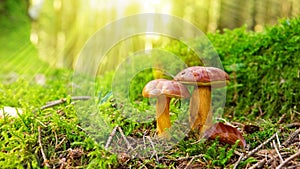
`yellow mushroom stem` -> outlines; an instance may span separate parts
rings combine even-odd
[[[201,132],[204,128],[205,124],[209,124],[212,123],[211,106],[211,86],[195,86],[195,88],[192,94],[192,96],[190,100],[190,114],[189,118],[190,124],[191,129],[194,130]]]
[[[156,105],[156,114],[157,126],[158,136],[163,136],[164,134],[165,129],[167,129],[171,127],[170,116],[169,110],[170,98],[164,95],[159,95],[157,99],[158,99]]]

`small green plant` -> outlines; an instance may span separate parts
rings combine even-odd
[[[216,139],[214,143],[207,149],[203,157],[204,159],[208,161],[208,162],[212,167],[214,166],[218,166],[225,167],[225,166],[230,160],[234,155],[234,151],[238,145],[238,141],[230,148],[228,144],[227,144],[224,146],[220,146],[220,145],[217,139]]]

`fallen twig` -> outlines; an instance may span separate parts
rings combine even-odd
[[[64,141],[66,138],[65,136],[55,147],[55,149],[58,149]]]
[[[245,156],[246,157],[243,157],[241,161],[243,161],[247,159],[255,153],[262,147],[269,143],[269,142],[275,138],[277,133],[274,134],[268,139],[262,143],[254,149],[248,152]]]
[[[286,126],[287,128],[300,127],[300,122],[294,122],[296,123],[287,124]]]
[[[42,110],[52,107],[53,107],[60,104],[65,103],[67,100],[67,98],[63,98],[61,99],[49,102],[45,105],[40,108]],[[92,97],[90,96],[75,96],[71,97],[71,100],[88,100]]]
[[[299,147],[300,145],[300,136],[299,134],[299,139],[294,142],[295,143],[290,144],[289,148],[290,147]]]
[[[85,129],[78,125],[75,126],[77,127],[82,130],[82,131],[87,132]]]
[[[254,166],[249,167],[249,169],[252,169],[261,168],[266,162],[267,161],[266,158],[263,158],[263,159],[253,165]]]
[[[298,150],[298,152],[289,157],[278,166],[277,165],[276,169],[280,169],[285,165],[291,160],[295,158],[300,155],[300,150]]]
[[[234,153],[239,156],[244,156],[245,154],[236,150],[234,150]]]
[[[294,169],[298,169],[300,166],[300,164],[298,164],[291,166],[287,167],[287,169]],[[297,168],[297,167],[298,167],[298,168]]]
[[[124,134],[121,128],[119,126],[117,127],[120,133],[126,144],[128,149],[133,149],[131,145]]]
[[[300,128],[296,130],[291,134],[290,135],[287,140],[283,142],[282,146],[286,147],[286,146],[290,145],[293,141],[295,138],[296,140],[296,136],[297,138],[300,133]]]
[[[197,154],[199,155],[191,156],[181,157],[177,159],[178,161],[183,160],[189,159],[192,158],[198,158],[203,157],[203,154]]]
[[[42,122],[40,120],[36,119],[36,121],[42,125],[43,127],[47,127],[47,125],[46,125]]]
[[[279,147],[280,148],[281,148],[281,144],[279,138],[278,133],[276,133],[276,137],[277,143]]]
[[[144,149],[146,149],[146,140],[145,142],[146,133],[144,133],[143,138]]]
[[[277,122],[277,124],[281,124],[286,116],[286,113],[284,113]]]
[[[149,141],[154,151],[153,150],[153,154],[151,157],[152,159],[153,155],[154,155],[155,155],[157,163],[159,161],[158,157],[157,152],[153,143],[150,137],[148,136],[145,137],[149,140]]]
[[[224,124],[226,124],[234,128],[238,128],[238,127],[231,123],[226,120],[227,119],[222,118],[218,118],[216,119],[224,122]]]
[[[107,150],[112,140],[112,139],[114,136],[118,127],[118,125],[115,127],[114,128],[110,134],[105,146],[106,151]]]
[[[60,164],[60,165],[59,169],[63,169],[66,168],[67,163],[66,160],[67,162],[66,158],[61,158],[63,159],[60,159],[58,163]]]
[[[235,164],[234,165],[233,169],[236,169],[238,166],[240,162],[244,156],[244,154],[241,154],[239,158]]]
[[[268,160],[266,159],[268,158],[263,158],[263,159],[259,161],[249,168],[250,169],[260,168],[264,165],[266,164],[267,166],[271,164],[274,160],[278,158],[278,154],[276,154],[276,155],[272,157]],[[285,156],[290,153],[285,152],[280,155]]]
[[[278,155],[276,155],[274,156],[268,160],[266,162],[267,167],[269,164],[270,166],[272,162],[277,158],[278,158]],[[280,154],[282,155],[280,156],[285,157],[291,153],[287,152],[284,152]]]
[[[195,157],[191,157],[193,158],[189,161],[184,169],[188,169],[188,168],[193,161],[194,161]]]
[[[283,161],[283,159],[276,145],[275,140],[272,141],[274,142],[272,142],[276,152],[277,153],[279,158],[282,163]],[[277,133],[276,132],[276,134],[277,134]]]
[[[53,133],[54,131],[55,141],[55,147],[57,147],[58,143],[58,138],[56,133],[54,129]]]
[[[50,167],[49,163],[48,162],[50,161],[48,161],[46,156],[43,150],[41,139],[41,128],[42,127],[38,126],[38,140],[39,146],[41,150],[42,157],[44,162],[42,163],[44,163],[46,167]]]

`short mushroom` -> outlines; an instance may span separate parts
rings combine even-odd
[[[169,107],[170,99],[173,98],[186,98],[190,97],[189,91],[187,89],[184,85],[179,82],[171,80],[161,79],[156,79],[147,83],[143,89],[142,94],[145,97],[150,98],[157,97],[156,108],[156,116],[157,128],[158,136],[160,136],[164,137],[164,130],[171,127],[170,115],[169,112]]]
[[[193,67],[189,67],[183,70],[177,74],[174,78],[175,80],[179,81],[184,84],[189,85],[194,85],[194,90],[191,97],[190,101],[190,105],[189,116],[190,126],[192,130],[197,130],[201,133],[206,122],[210,123],[212,122],[211,107],[211,88],[214,87],[214,88],[223,87],[229,82],[229,77],[227,73],[222,70],[218,68],[212,67],[195,66]]]

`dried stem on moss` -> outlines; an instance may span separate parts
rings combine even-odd
[[[43,149],[41,138],[41,128],[42,127],[38,126],[38,141],[39,145],[43,160],[43,162],[46,167],[50,167],[49,162],[49,161],[46,156]]]

